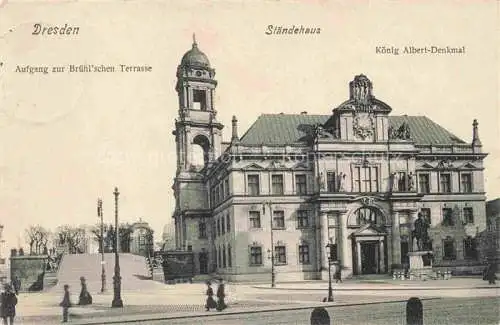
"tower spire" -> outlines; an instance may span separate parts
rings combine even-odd
[[[193,39],[193,46],[192,44],[193,48],[197,47],[197,45],[195,33],[194,32],[192,37]]]
[[[233,115],[232,120],[232,136],[231,140],[234,141],[239,141],[237,126],[237,119],[235,115]]]
[[[477,119],[474,119],[473,122],[473,132],[472,145],[476,147],[482,145],[481,142],[479,138],[478,127],[478,123]]]

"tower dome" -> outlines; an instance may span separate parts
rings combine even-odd
[[[201,51],[200,51],[196,42],[195,36],[193,34],[193,42],[192,49],[186,52],[183,56],[181,61],[181,65],[184,66],[202,67],[206,68],[210,68],[210,64],[208,59],[206,55]]]

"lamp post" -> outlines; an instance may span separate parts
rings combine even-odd
[[[274,235],[273,228],[273,224],[272,207],[272,203],[271,201],[268,201],[264,202],[264,210],[266,205],[269,207],[270,225],[270,235],[271,247],[268,251],[268,257],[271,261],[271,286],[273,289],[276,285],[275,280],[276,276],[275,271],[275,263],[274,246],[273,233]]]
[[[100,219],[101,224],[100,225],[101,247],[101,268],[102,266],[101,275],[101,293],[105,292],[106,290],[105,286],[106,282],[105,266],[104,251],[104,237],[103,239],[104,233],[103,215],[102,204],[102,200],[98,198],[97,206],[97,210],[98,216]]]
[[[119,238],[118,215],[118,200],[119,192],[116,186],[113,193],[115,198],[115,241],[114,245],[115,255],[115,264],[113,281],[114,289],[114,295],[112,303],[112,307],[123,307],[123,302],[121,298],[121,281],[119,261],[118,246],[119,248]]]
[[[328,276],[329,280],[328,295],[327,301],[329,302],[333,302],[334,301],[333,296],[332,281],[331,274],[332,254],[333,245],[332,243],[328,243],[326,246],[327,251],[328,265]]]

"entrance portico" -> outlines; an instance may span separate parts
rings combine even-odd
[[[386,240],[387,234],[371,224],[366,224],[351,234],[350,237],[352,245],[353,267],[353,273],[358,275],[363,274],[379,274],[387,272],[387,261]]]

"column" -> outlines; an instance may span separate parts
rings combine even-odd
[[[328,243],[328,215],[324,212],[320,212],[320,226],[321,228],[320,233],[321,231],[320,249],[319,249],[321,256],[320,254],[321,267],[323,271],[328,269],[327,257],[326,246]]]
[[[361,255],[361,245],[360,241],[356,241],[356,251],[357,269],[357,274],[362,274]]]
[[[340,250],[341,265],[344,267],[352,267],[352,258],[350,253],[352,249],[350,244],[349,246],[349,238],[348,240],[346,213],[340,212],[338,215],[338,219]]]
[[[399,212],[395,211],[394,213],[393,211],[392,226],[392,259],[391,264],[400,264],[401,262],[401,238],[400,231],[399,216]]]
[[[384,273],[386,272],[385,267],[385,253],[384,240],[381,240],[379,246],[379,271],[380,273]]]

